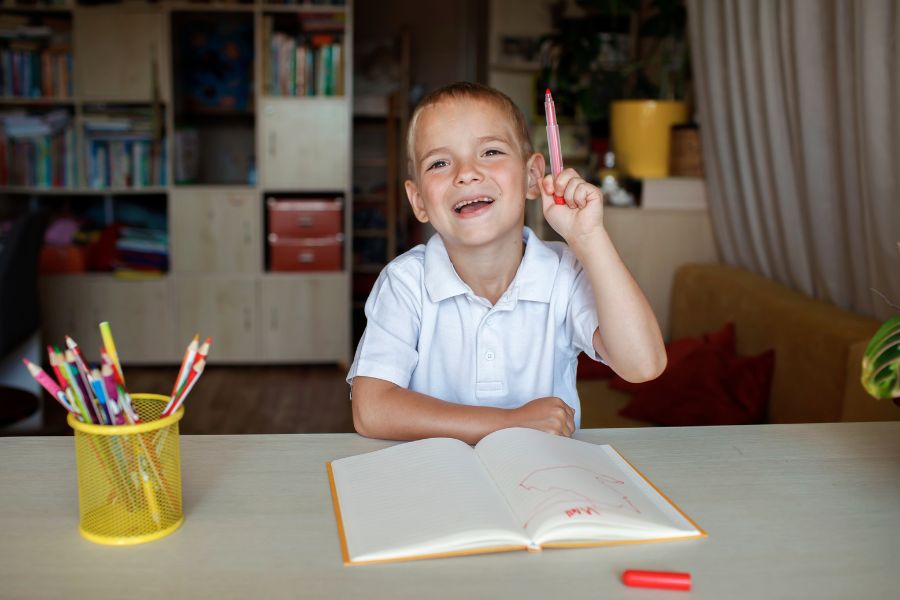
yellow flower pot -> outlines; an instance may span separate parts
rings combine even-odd
[[[672,125],[686,122],[688,118],[687,104],[682,101],[629,100],[612,102],[611,124],[612,145],[616,155],[617,165],[628,175],[638,178],[653,178],[666,177],[669,173],[670,129]]]

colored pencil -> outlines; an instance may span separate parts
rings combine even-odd
[[[203,371],[206,363],[205,359],[201,359],[196,363],[193,366],[185,384],[179,392],[176,399],[171,400],[164,410],[161,416],[169,416],[178,410],[182,405],[193,387],[196,383]]]
[[[78,414],[74,407],[69,405],[66,395],[62,388],[42,369],[25,358],[22,358],[23,362],[26,366],[33,378],[37,380],[40,385],[58,402],[70,413]]]
[[[91,385],[88,380],[89,370],[81,354],[80,349],[75,341],[70,336],[65,336],[67,346],[69,349],[66,354],[66,361],[73,365],[75,369],[77,380],[81,383],[85,396],[93,407],[98,418],[97,424],[109,424],[109,420],[105,408],[95,396]]]
[[[64,376],[63,376],[59,367],[60,362],[60,358],[51,346],[48,345],[47,348],[50,365],[60,386],[64,390],[67,386],[67,382]]]
[[[170,395],[170,402],[174,401],[179,391],[186,380],[193,365],[198,348],[199,334],[195,334],[192,340],[187,347],[183,357],[183,360],[181,365]]]
[[[73,394],[86,417],[88,423],[102,424],[92,405],[90,398],[86,396],[86,392],[78,374],[77,368],[70,360],[71,351],[67,351],[63,360],[60,366],[63,373],[67,378],[70,387],[73,391]]]
[[[124,374],[119,359],[109,323],[105,321],[99,324],[99,327],[103,344],[107,353],[112,360],[115,369],[118,373],[122,384],[125,384]]]

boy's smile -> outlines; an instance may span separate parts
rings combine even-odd
[[[416,127],[414,145],[415,181],[407,181],[406,188],[413,211],[420,222],[431,222],[448,247],[485,248],[512,243],[521,244],[525,197],[530,183],[529,171],[535,156],[525,157],[509,117],[502,109],[487,101],[475,99],[446,99],[424,109]],[[543,175],[543,159],[541,161],[537,179]]]
[[[454,205],[453,210],[462,218],[466,218],[483,213],[495,200],[489,197],[475,194],[462,199]]]

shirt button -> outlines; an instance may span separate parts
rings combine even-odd
[[[485,320],[485,325],[489,326],[493,324],[493,319],[491,318],[489,318]]]
[[[494,353],[492,352],[487,352],[485,355],[485,359],[489,361],[493,360],[495,357]]]

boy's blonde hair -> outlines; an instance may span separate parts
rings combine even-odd
[[[416,107],[410,121],[407,136],[408,173],[410,178],[416,179],[414,144],[416,128],[422,112],[426,108],[445,100],[470,99],[486,101],[495,105],[505,113],[512,123],[523,157],[527,159],[533,152],[533,147],[530,128],[523,113],[508,96],[493,88],[481,84],[466,82],[458,82],[432,91],[423,98]]]

